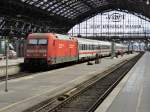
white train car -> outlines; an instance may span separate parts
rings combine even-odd
[[[125,53],[128,52],[128,46],[123,44],[116,43],[115,46],[115,52],[119,54],[121,53]]]
[[[88,59],[95,58],[96,56],[101,57],[106,56],[110,56],[112,51],[112,43],[107,41],[103,41],[93,40],[81,38],[77,38],[78,42],[79,56],[79,60],[83,60]],[[121,54],[122,54],[128,51],[128,46],[123,44],[115,43],[115,44],[114,48],[115,52],[116,55]]]
[[[99,41],[101,50],[101,56],[107,56],[111,55],[111,42],[103,41]]]
[[[78,44],[79,48],[78,46],[79,52],[78,50],[79,54],[79,60],[82,60],[91,58],[95,58],[97,54],[99,57],[101,53],[100,43],[96,40],[85,39],[81,38],[77,38],[78,42]]]
[[[83,59],[95,58],[97,55],[97,57],[108,56],[111,54],[111,42],[101,41],[86,39],[81,38],[77,38],[79,47],[79,58],[80,60]]]

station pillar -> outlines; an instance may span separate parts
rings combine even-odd
[[[114,58],[115,56],[115,44],[113,40],[111,43],[111,58]]]
[[[148,40],[145,40],[145,51],[148,50]]]

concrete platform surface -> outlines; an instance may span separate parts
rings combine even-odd
[[[111,93],[104,101],[95,112],[150,112],[150,52],[146,52],[144,55],[136,64],[131,70],[125,77],[121,82]]]
[[[100,64],[87,65],[87,63],[80,64],[68,67],[55,70],[47,71],[49,72],[39,73],[34,75],[16,79],[8,81],[8,92],[4,92],[5,83],[4,82],[0,83],[0,112],[20,112],[40,102],[55,96],[59,94],[69,90],[75,87],[85,81],[89,79],[98,73],[100,73],[117,64],[127,59],[131,58],[138,54],[131,54],[129,55],[125,55],[125,56],[121,58],[121,57],[114,59],[107,58],[103,59],[102,59]]]
[[[24,58],[19,58],[17,59],[10,59],[8,60],[8,64],[9,66],[13,65],[17,65],[24,62]],[[6,66],[6,60],[0,60],[0,67]]]

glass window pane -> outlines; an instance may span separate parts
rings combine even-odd
[[[37,39],[29,39],[29,44],[33,45],[37,45],[38,41]]]
[[[37,44],[42,45],[46,45],[47,43],[47,39],[39,39],[39,43]]]

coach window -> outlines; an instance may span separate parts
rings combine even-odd
[[[106,49],[106,47],[105,45],[103,49]]]
[[[83,50],[83,44],[81,44],[81,50]]]
[[[82,50],[82,44],[79,45],[79,50]]]
[[[80,43],[79,48],[80,51],[82,49],[82,45]]]
[[[29,45],[37,45],[38,43],[38,39],[29,39],[29,43],[28,41]]]
[[[85,46],[85,50],[87,50],[87,43]]]
[[[108,49],[108,46],[106,46],[106,49]]]
[[[85,45],[83,43],[83,50],[85,50]]]
[[[101,46],[99,46],[99,51],[101,48]]]
[[[98,45],[96,45],[96,50],[98,50]]]
[[[93,45],[93,50],[95,50],[95,45]]]
[[[96,45],[96,51],[98,49],[98,45]]]

